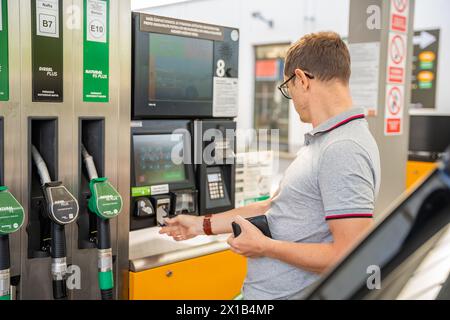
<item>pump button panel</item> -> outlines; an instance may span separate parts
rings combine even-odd
[[[211,200],[214,200],[223,199],[225,195],[224,194],[224,186],[221,173],[217,173],[213,174],[209,174],[208,177],[208,182],[209,192]]]

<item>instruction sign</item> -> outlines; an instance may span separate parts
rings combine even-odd
[[[356,107],[366,108],[368,116],[376,116],[378,112],[378,100],[379,78],[380,50],[380,42],[371,42],[369,43],[358,43],[350,44],[349,48],[352,61],[352,66],[350,84],[351,92],[355,108]]]
[[[387,64],[387,73],[385,103],[385,135],[388,136],[402,135],[404,124],[404,114],[406,110],[405,91],[407,62],[408,56],[408,40],[407,36],[408,32],[410,4],[410,0],[390,0],[390,13],[389,17],[390,25],[388,41]]]
[[[237,153],[236,158],[236,162],[240,168],[236,170],[236,184],[235,207],[241,207],[253,203],[266,200],[270,198],[274,169],[275,171],[275,166],[274,155],[272,151],[266,151],[262,152]]]
[[[436,108],[436,92],[439,52],[439,46],[440,32],[439,28],[434,30],[415,31],[414,40],[413,76],[412,79],[412,95],[411,102],[418,108]]]
[[[9,101],[9,50],[8,27],[8,15],[7,0],[0,0],[0,101]]]
[[[84,0],[84,36],[83,59],[83,101],[88,102],[109,102],[109,8],[109,0]]]
[[[140,27],[142,32],[149,32],[182,36],[218,41],[224,41],[224,27],[183,20],[176,19],[145,14],[140,14]]]
[[[213,103],[213,117],[236,117],[238,113],[238,96],[239,80],[236,78],[214,77],[213,92],[214,92]]]
[[[32,78],[33,102],[63,102],[63,29],[60,25],[62,18],[62,0],[31,0],[32,16]]]
[[[37,35],[39,36],[59,38],[60,21],[59,12],[59,4],[57,0],[50,0],[44,1],[38,0],[36,4],[36,21]]]

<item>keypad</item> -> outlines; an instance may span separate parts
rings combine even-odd
[[[219,177],[218,181],[210,182],[209,183],[209,191],[211,200],[216,200],[225,198],[224,197],[224,188],[223,183],[221,177]]]

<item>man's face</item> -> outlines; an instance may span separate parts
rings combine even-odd
[[[311,123],[310,106],[310,90],[306,89],[303,81],[301,77],[298,75],[294,78],[287,84],[288,86],[289,93],[292,98],[293,103],[296,111],[299,115],[302,122],[307,123]],[[285,77],[285,80],[289,79]]]

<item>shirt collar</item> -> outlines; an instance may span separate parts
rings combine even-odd
[[[349,110],[329,119],[315,128],[316,129],[306,134],[310,136],[315,136],[323,133],[327,133],[332,131],[354,120],[361,119],[365,118],[366,111],[362,108],[353,108]]]

